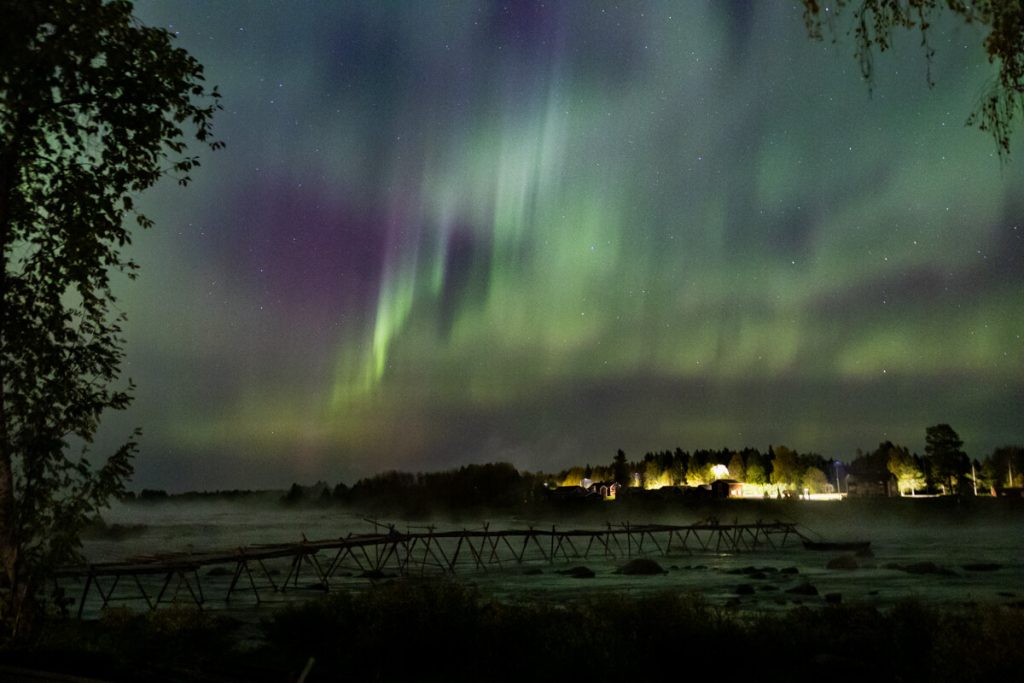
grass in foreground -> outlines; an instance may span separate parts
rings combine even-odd
[[[767,615],[736,615],[711,606],[698,596],[678,593],[585,597],[561,605],[542,602],[508,603],[490,600],[468,585],[447,581],[401,581],[357,593],[338,593],[277,612],[262,623],[257,640],[243,641],[239,623],[194,611],[169,609],[138,616],[114,610],[97,623],[54,622],[33,648],[3,652],[0,662],[118,681],[295,681],[311,656],[316,660],[306,681],[486,681],[610,680],[667,673],[688,677],[710,668],[720,680],[939,681],[1014,680],[1024,666],[1024,611],[1006,609],[938,610],[910,601],[884,611],[870,606],[844,605]]]

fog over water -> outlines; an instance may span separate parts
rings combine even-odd
[[[484,519],[470,514],[459,519],[407,520],[389,518],[399,532],[422,531],[431,523],[438,530],[479,529],[487,522],[491,529],[601,529],[625,523],[692,524],[713,515],[723,524],[778,520],[797,522],[808,537],[832,541],[870,540],[874,557],[857,559],[857,569],[826,569],[829,560],[848,553],[807,551],[792,536],[782,549],[734,553],[672,551],[668,556],[648,544],[644,556],[657,560],[668,573],[655,576],[627,576],[613,573],[628,560],[592,552],[588,558],[562,559],[549,563],[537,557],[520,565],[507,560],[484,571],[477,570],[465,549],[456,571],[457,579],[475,584],[483,594],[504,600],[558,600],[602,592],[634,593],[663,590],[699,592],[714,604],[747,610],[779,610],[799,604],[820,605],[827,593],[841,593],[844,602],[863,601],[885,606],[910,597],[937,605],[1010,604],[1024,600],[1024,514],[1017,500],[980,500],[957,506],[949,501],[886,500],[830,502],[724,502],[709,508],[643,512],[607,504],[578,515],[529,519],[494,516]],[[117,561],[140,555],[234,549],[242,546],[328,539],[375,531],[373,524],[359,512],[338,508],[288,508],[273,503],[207,502],[116,505],[103,516],[108,524],[145,526],[121,538],[88,539],[83,550],[89,562]],[[221,610],[230,573],[200,569],[207,605]],[[264,605],[323,595],[309,586],[317,581],[311,570],[304,573],[298,589],[282,594],[260,588]],[[372,584],[352,565],[330,579],[331,590],[362,590]],[[232,597],[231,610],[238,612],[253,611],[255,600],[243,591]],[[556,572],[583,564],[595,572],[596,577],[581,581]],[[939,573],[913,574],[891,566],[933,562]],[[817,588],[820,596],[796,596],[785,591],[807,581]],[[268,563],[282,576],[288,573],[288,559]],[[964,566],[981,563],[998,566],[988,571],[970,571]],[[753,594],[737,596],[737,588],[744,583],[754,587]],[[99,606],[94,593],[86,611],[95,614]],[[777,571],[795,566],[799,574],[784,574]],[[127,599],[122,604],[141,607],[142,601]],[[323,552],[321,562],[329,562],[334,552]],[[752,575],[751,567],[763,570],[764,578]],[[178,588],[179,599],[189,599],[184,588]],[[129,599],[132,592],[122,588],[120,595]],[[528,567],[540,574],[524,574]],[[435,568],[426,575],[441,575]]]

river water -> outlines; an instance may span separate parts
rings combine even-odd
[[[539,527],[594,529],[625,523],[692,524],[713,514],[723,523],[777,520],[797,522],[806,535],[826,540],[870,540],[873,557],[856,557],[856,569],[827,569],[828,562],[843,553],[806,551],[797,539],[790,539],[785,548],[747,552],[673,552],[666,556],[650,546],[645,556],[657,561],[667,573],[651,576],[628,576],[614,573],[628,558],[596,556],[519,565],[509,561],[480,572],[468,564],[458,570],[458,580],[473,583],[485,595],[504,600],[560,600],[599,593],[636,594],[663,590],[701,593],[709,602],[729,609],[772,611],[825,603],[825,594],[839,594],[830,599],[886,606],[910,597],[932,605],[1024,605],[1024,501],[980,500],[957,505],[949,501],[789,501],[781,503],[752,501],[722,501],[709,509],[625,510],[612,504],[577,515],[559,514],[553,523],[551,518],[429,519],[437,530],[479,528],[486,522],[491,529]],[[133,532],[117,538],[86,539],[83,550],[89,562],[120,561],[138,555],[232,549],[242,546],[334,538],[376,530],[363,514],[339,508],[289,508],[270,503],[261,505],[245,502],[172,502],[118,505],[103,514],[107,524],[142,525]],[[227,606],[222,599],[231,576],[205,568],[200,571],[206,607],[251,616],[284,603],[323,595],[310,571],[296,589],[283,593],[261,586],[259,609],[251,593],[238,592]],[[331,590],[364,590],[373,582],[353,570],[331,577]],[[132,582],[122,579],[111,603],[142,609],[146,606]],[[176,579],[169,584],[164,599],[190,603],[188,587]],[[421,531],[428,521],[390,518],[399,531]],[[558,572],[582,564],[594,571],[594,578],[578,579]],[[100,610],[100,596],[93,590],[85,604],[85,616],[96,616]],[[163,577],[143,577],[143,585],[151,598],[158,593]],[[938,571],[913,574],[899,567],[931,562]],[[786,592],[807,582],[815,587],[819,595],[802,595]],[[271,578],[288,573],[286,559],[270,570]],[[70,596],[80,595],[81,583],[65,586]],[[977,564],[989,565],[983,572],[970,568]]]

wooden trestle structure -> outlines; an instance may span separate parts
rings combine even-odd
[[[395,526],[373,522],[376,532],[333,539],[241,547],[232,550],[148,555],[121,561],[62,568],[56,575],[57,587],[64,589],[68,580],[82,584],[78,607],[79,618],[94,587],[104,609],[113,600],[141,600],[152,610],[184,593],[200,608],[208,601],[200,573],[203,568],[221,568],[207,573],[207,584],[213,583],[211,575],[230,577],[222,598],[227,603],[237,591],[250,591],[258,605],[265,591],[282,592],[297,588],[304,570],[316,580],[311,586],[329,592],[332,580],[358,573],[371,579],[392,573],[403,576],[436,573],[453,575],[461,571],[483,571],[530,563],[582,560],[592,557],[619,558],[655,554],[730,553],[782,549],[791,536],[806,539],[793,522],[765,522],[722,524],[710,520],[688,525],[609,525],[601,530],[538,528],[493,530],[487,524],[478,529],[439,531],[432,527],[412,528],[400,533]],[[135,592],[125,596],[122,584],[133,585]]]

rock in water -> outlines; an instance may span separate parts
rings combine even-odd
[[[749,595],[754,593],[755,591],[754,587],[750,584],[740,584],[734,589],[735,594],[740,595]]]
[[[837,592],[824,594],[825,603],[834,605],[841,604],[842,600],[842,594]]]
[[[561,570],[556,573],[568,576],[572,578],[584,579],[585,578],[595,578],[595,572],[586,566],[577,566],[566,570]]]
[[[969,571],[980,572],[995,571],[1001,568],[1001,565],[994,563],[974,563],[963,565],[963,569]]]
[[[629,562],[618,569],[615,573],[627,575],[650,575],[663,574],[667,573],[656,561],[645,558],[637,558]]]
[[[541,569],[537,567],[529,567],[523,570],[523,575],[540,575],[543,573]]]
[[[378,580],[388,578],[394,578],[394,574],[390,574],[378,569],[373,569],[362,572],[359,576],[361,578],[365,578],[373,580]]]
[[[819,594],[816,587],[808,583],[803,583],[795,587],[789,589],[784,592],[795,595],[800,595],[815,596]]]
[[[856,558],[851,555],[844,555],[833,558],[827,563],[826,568],[832,570],[851,570],[858,569],[859,565]]]
[[[905,565],[899,568],[903,571],[914,574],[928,574],[951,575],[951,571],[935,564],[927,561]]]

